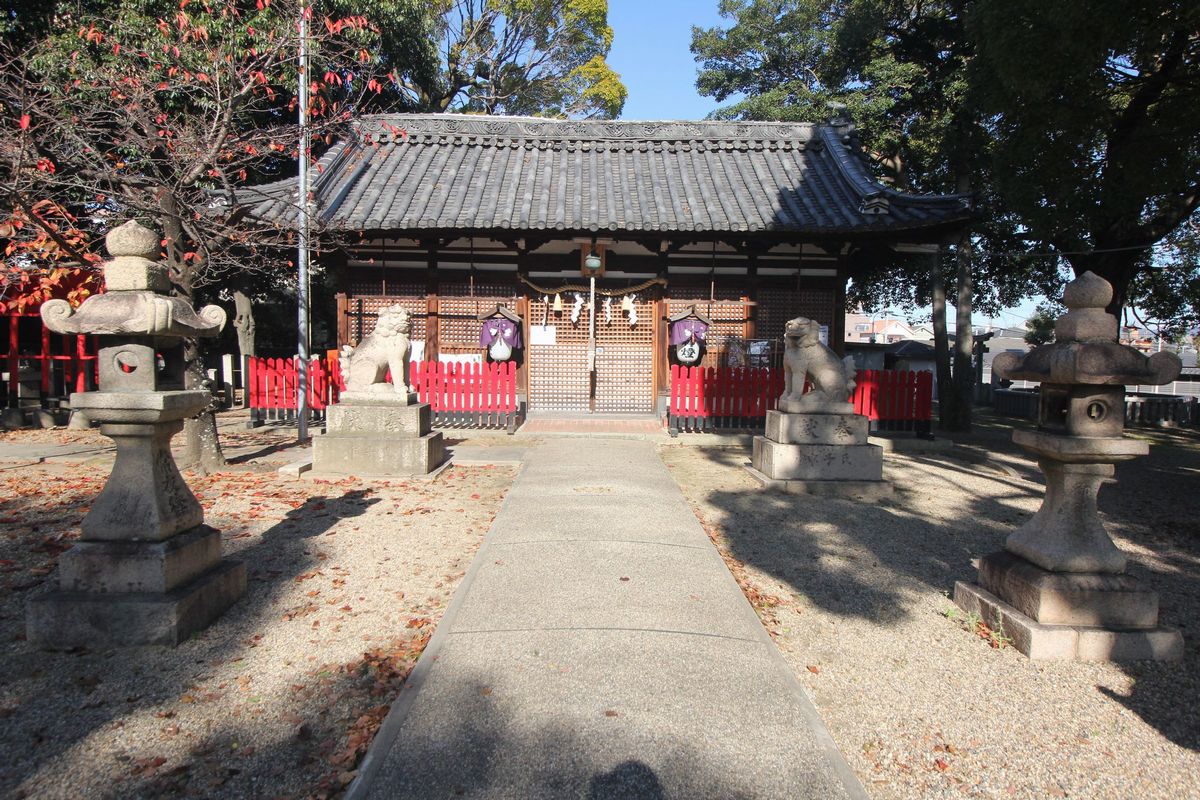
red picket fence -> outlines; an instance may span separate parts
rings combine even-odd
[[[62,335],[53,333],[41,323],[38,312],[14,313],[0,316],[0,329],[6,328],[7,335],[0,339],[0,347],[7,346],[0,354],[0,371],[7,371],[9,377],[6,389],[8,406],[17,407],[22,399],[21,373],[31,368],[37,370],[40,395],[43,407],[50,398],[68,398],[72,392],[82,392],[96,388],[98,377],[96,337],[88,335]],[[24,338],[19,331],[23,321],[38,332],[37,345],[31,342],[31,330],[27,329]],[[31,392],[31,399],[38,400],[39,394]]]
[[[668,426],[673,435],[681,429],[692,431],[720,428],[751,428],[760,426],[768,410],[774,409],[783,389],[783,370],[764,368],[707,368],[672,365],[670,403],[668,411]]]
[[[517,396],[516,365],[512,362],[485,364],[457,364],[434,362],[411,362],[410,381],[417,391],[419,402],[431,404],[435,424],[442,426],[473,427],[506,427],[511,431],[515,430],[519,408]],[[297,359],[293,358],[249,358],[247,366],[247,396],[253,420],[290,420],[295,418],[298,380]],[[310,364],[308,404],[313,416],[321,420],[327,407],[338,402],[344,383],[337,358],[313,358]]]
[[[671,390],[668,414],[668,426],[673,435],[682,429],[692,431],[721,428],[756,428],[762,425],[768,410],[774,409],[783,390],[783,371],[779,369],[755,368],[699,368],[674,365],[671,370]],[[862,370],[857,373],[857,384],[852,400],[856,412],[869,417],[880,430],[913,430],[923,434],[929,432],[932,416],[932,374],[927,372]]]
[[[298,358],[269,358],[251,357],[246,359],[246,394],[252,420],[258,421],[295,419],[297,410]],[[341,383],[340,374],[336,370],[336,363],[319,357],[311,359],[308,372],[308,407],[313,418],[323,419],[326,408],[337,401]]]
[[[852,399],[856,413],[861,414],[878,423],[878,430],[910,430],[925,434],[929,434],[932,417],[933,375],[927,371],[859,370],[856,377],[857,384]]]
[[[506,427],[511,433],[516,429],[519,407],[517,393],[517,372],[515,362],[475,363],[448,363],[428,361],[410,363],[410,381],[418,394],[419,402],[430,403],[436,425],[452,427]]]

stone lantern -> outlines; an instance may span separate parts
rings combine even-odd
[[[1148,443],[1123,437],[1125,385],[1157,385],[1173,381],[1182,367],[1178,356],[1163,351],[1148,357],[1118,342],[1118,321],[1104,310],[1114,295],[1110,284],[1088,271],[1066,287],[1063,300],[1069,311],[1055,323],[1056,341],[1023,354],[999,353],[992,370],[1003,379],[1039,381],[1041,386],[1038,430],[1014,432],[1012,440],[1036,456],[1046,479],[1046,494],[1039,512],[1007,537],[1004,550],[980,559],[977,585],[956,583],[955,602],[993,628],[1000,624],[1020,650],[1035,659],[1098,660],[1178,659],[1183,656],[1180,632],[1158,627],[1158,596],[1125,573],[1126,557],[1112,541],[1098,516],[1096,501],[1100,485],[1114,476],[1114,463],[1149,453]]]
[[[208,391],[184,389],[184,338],[216,335],[225,323],[225,311],[210,305],[196,313],[186,299],[166,295],[170,288],[166,266],[156,262],[160,244],[158,235],[132,221],[109,232],[105,242],[112,259],[103,266],[107,293],[90,297],[76,310],[63,300],[46,301],[40,309],[46,326],[57,333],[98,335],[101,344],[98,355],[99,391],[72,394],[71,408],[84,411],[116,445],[116,458],[108,480],[81,523],[80,541],[59,558],[58,588],[30,602],[27,638],[42,647],[61,648],[178,643],[209,624],[244,592],[246,581],[244,563],[222,560],[220,532],[203,524],[203,509],[180,474],[170,449],[170,438],[210,402]]]

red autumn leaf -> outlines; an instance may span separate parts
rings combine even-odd
[[[31,118],[29,114],[23,114],[19,120],[19,127],[23,130],[28,129],[31,121]]]
[[[939,758],[934,760],[934,765],[936,769],[943,772],[949,769],[950,766],[949,763],[942,759]]]

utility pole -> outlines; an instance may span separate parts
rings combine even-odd
[[[309,168],[308,148],[309,140],[309,123],[308,119],[309,87],[308,18],[310,7],[308,0],[300,1],[298,79],[299,84],[298,105],[299,126],[298,149],[298,287],[297,291],[298,307],[297,426],[299,443],[308,441],[308,398],[309,336],[308,291],[309,256],[309,208],[308,204],[309,186],[308,176]]]

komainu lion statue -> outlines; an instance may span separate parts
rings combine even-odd
[[[408,314],[400,305],[393,305],[380,310],[375,329],[354,348],[343,346],[341,357],[346,391],[378,393],[393,391],[402,394],[410,393],[408,355],[410,348],[409,337],[411,326]],[[393,387],[385,379],[390,369]]]
[[[848,399],[855,386],[855,367],[851,355],[842,360],[828,347],[820,342],[820,326],[814,320],[798,317],[786,322],[784,336],[784,365],[785,387],[777,408],[783,412],[850,413],[854,409]],[[806,381],[812,384],[811,391],[804,393]]]

